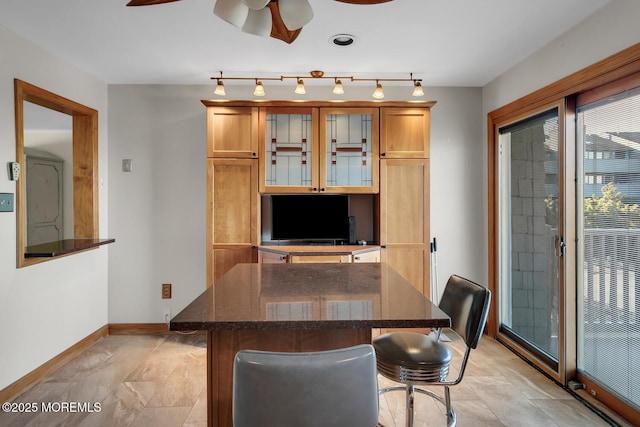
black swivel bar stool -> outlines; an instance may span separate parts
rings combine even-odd
[[[379,374],[389,379],[406,385],[386,388],[379,391],[380,395],[389,391],[406,390],[406,427],[413,427],[414,411],[414,392],[429,395],[445,405],[446,409],[448,426],[456,426],[456,415],[451,402],[449,387],[460,383],[463,377],[471,349],[475,349],[479,343],[486,321],[490,304],[490,291],[482,286],[461,277],[454,275],[448,279],[439,307],[451,317],[451,329],[464,340],[466,347],[457,379],[451,381],[447,381],[452,355],[450,348],[439,339],[440,331],[433,335],[428,335],[412,332],[393,332],[381,335],[373,340]],[[430,391],[416,388],[415,385],[440,385],[444,387],[444,397]]]

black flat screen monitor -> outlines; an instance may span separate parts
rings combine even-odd
[[[349,239],[349,200],[347,195],[275,195],[271,197],[272,240],[290,240],[316,242],[325,242],[335,240],[344,241]]]

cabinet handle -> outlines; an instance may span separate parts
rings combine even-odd
[[[325,188],[321,188],[321,191],[325,191],[326,189]]]
[[[381,156],[384,157],[386,156],[386,153],[381,153]]]
[[[312,188],[313,191],[317,191],[318,189],[315,187]]]
[[[357,256],[356,255],[355,260],[360,260],[360,258],[361,257]]]
[[[252,152],[252,156],[255,157],[256,157],[257,154],[254,152]]]
[[[381,245],[382,250],[383,249],[386,249],[388,247],[385,245]]]
[[[281,256],[280,255],[279,260],[285,260],[286,257],[285,256]]]

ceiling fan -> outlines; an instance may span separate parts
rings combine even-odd
[[[235,26],[241,28],[243,32],[265,37],[269,36],[283,41],[290,44],[298,37],[303,26],[307,24],[313,17],[313,12],[308,0],[216,0],[214,8],[214,14]],[[173,2],[178,0],[130,0],[127,6],[147,6]],[[335,0],[340,2],[360,5],[385,3],[393,0]]]

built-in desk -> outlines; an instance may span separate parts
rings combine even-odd
[[[243,349],[253,349],[273,351],[318,351],[345,347],[371,342],[372,328],[436,328],[449,326],[450,318],[394,270],[383,263],[337,264],[237,264],[170,321],[170,329],[180,331],[207,330],[208,426],[232,427],[232,380],[233,362],[236,352]]]

